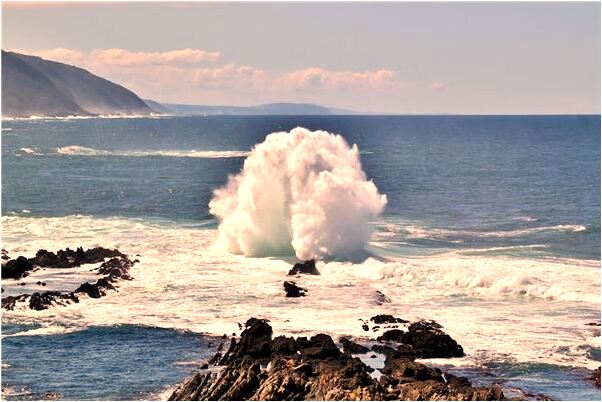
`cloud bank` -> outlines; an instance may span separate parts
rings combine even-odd
[[[85,68],[93,73],[125,86],[143,97],[165,102],[184,103],[246,105],[280,101],[312,102],[333,106],[354,108],[352,104],[341,104],[340,99],[359,99],[363,100],[395,98],[407,87],[394,70],[385,68],[358,71],[349,69],[336,70],[313,66],[280,72],[272,72],[253,66],[226,61],[220,52],[202,49],[179,49],[152,52],[134,51],[119,48],[95,49],[88,52],[63,48],[41,50],[13,49],[19,53],[28,54]],[[443,88],[444,84],[437,81],[430,81],[423,84],[425,91]]]

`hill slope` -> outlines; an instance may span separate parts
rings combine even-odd
[[[37,57],[2,51],[2,113],[4,117],[55,116],[112,114],[117,115],[148,114],[153,111],[136,94],[121,86],[94,75],[83,69],[61,63],[50,61]]]

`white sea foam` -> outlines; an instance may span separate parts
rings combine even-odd
[[[470,359],[475,362],[484,360],[552,363],[597,368],[600,362],[592,359],[583,345],[599,345],[599,338],[586,323],[600,319],[600,262],[572,259],[540,260],[504,257],[469,256],[449,252],[433,256],[386,260],[369,259],[360,264],[337,262],[317,263],[322,276],[306,276],[296,279],[300,285],[309,289],[308,296],[301,299],[283,297],[282,283],[292,262],[271,258],[253,258],[230,254],[214,245],[219,232],[204,225],[177,225],[173,223],[116,218],[103,219],[84,216],[49,218],[6,216],[2,218],[3,246],[12,258],[20,255],[33,256],[38,249],[56,250],[81,245],[86,248],[96,246],[115,247],[141,260],[131,271],[135,280],[118,282],[119,292],[110,292],[102,300],[82,299],[80,303],[43,311],[8,311],[3,313],[3,320],[40,323],[58,332],[94,325],[136,324],[189,330],[219,335],[238,331],[237,323],[254,316],[270,319],[276,333],[306,335],[320,332],[365,337],[359,318],[366,319],[375,314],[388,313],[408,319],[427,318],[440,322],[448,333],[463,345]],[[392,302],[381,306],[374,304],[375,290],[383,292]]]
[[[43,155],[38,148],[30,147],[22,147],[16,155],[19,156],[23,156],[27,155],[31,156],[34,155],[38,156]]]
[[[457,229],[439,228],[429,228],[412,225],[404,226],[404,230],[409,233],[412,237],[417,238],[443,239],[449,237],[463,236],[470,237],[484,237],[503,238],[518,237],[537,233],[548,232],[581,232],[587,230],[586,226],[579,224],[561,224],[563,225],[544,226],[520,229],[492,231],[474,231]]]
[[[56,153],[63,155],[94,156],[110,156],[133,157],[179,157],[202,158],[239,158],[248,155],[249,151],[230,150],[220,151],[204,150],[206,151],[198,150],[128,150],[112,151],[97,149],[75,145],[61,147],[56,149]]]
[[[168,115],[151,113],[151,114],[131,114],[127,115],[121,114],[96,115],[92,116],[75,115],[61,116],[45,116],[33,115],[26,117],[2,117],[2,121],[33,121],[37,120],[60,121],[80,120],[95,119],[131,119],[154,118],[172,117],[172,115]]]
[[[229,251],[250,256],[264,256],[288,254],[293,250],[298,257],[304,259],[327,255],[334,256],[347,256],[362,249],[373,231],[372,222],[380,214],[386,203],[386,196],[380,194],[373,182],[367,179],[362,169],[357,146],[349,147],[343,137],[322,131],[313,132],[303,128],[296,128],[290,132],[270,133],[262,143],[255,146],[251,154],[246,159],[241,173],[230,177],[226,186],[215,191],[214,196],[209,205],[211,213],[220,219],[220,241]]]

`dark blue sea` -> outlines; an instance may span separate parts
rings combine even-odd
[[[116,247],[131,255],[139,254],[141,262],[132,272],[134,278],[109,297],[42,312],[19,310],[2,314],[2,389],[6,399],[134,399],[157,398],[186,377],[214,351],[207,345],[213,337],[236,331],[236,323],[255,315],[269,318],[277,333],[300,334],[320,332],[364,337],[357,319],[385,311],[402,317],[436,319],[468,351],[465,358],[431,362],[486,382],[492,376],[501,380],[509,393],[518,388],[558,399],[600,399],[600,392],[582,378],[600,364],[600,326],[585,325],[600,319],[600,116],[213,116],[147,118],[38,119],[2,121],[2,247],[12,257],[33,256],[40,247],[55,250],[78,245]],[[374,222],[375,229],[366,248],[369,257],[361,262],[329,258],[319,264],[323,276],[307,279],[311,295],[300,305],[281,297],[280,278],[295,256],[243,257],[217,247],[218,223],[207,207],[215,192],[242,169],[247,155],[272,132],[287,132],[297,127],[340,134],[349,145],[357,144],[364,174],[388,200],[383,212]],[[383,291],[393,302],[384,310],[370,301],[374,290]],[[4,294],[19,294],[20,286],[3,279]],[[55,276],[47,279],[60,289],[67,279]],[[26,287],[34,289],[38,276],[32,275]]]

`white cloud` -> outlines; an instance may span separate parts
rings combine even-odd
[[[217,104],[253,104],[280,101],[314,102],[344,107],[353,107],[348,101],[355,99],[371,99],[371,103],[399,93],[402,83],[395,71],[388,69],[376,69],[363,71],[343,70],[333,70],[317,67],[310,67],[276,73],[271,72],[249,65],[222,62],[221,53],[199,49],[183,49],[158,52],[133,51],[115,48],[94,50],[87,52],[61,48],[34,51],[15,50],[20,53],[37,55],[46,59],[72,64],[87,69],[95,74],[127,87],[142,97],[167,102]],[[345,92],[345,98],[341,102],[341,91]],[[406,82],[402,87],[407,88]]]
[[[131,52],[123,49],[111,48],[112,49],[96,50],[92,51],[89,56],[90,62],[98,64],[125,66],[151,65],[172,64],[196,64],[208,62],[217,62],[220,56],[219,52],[210,52],[203,50],[190,48],[163,52]]]
[[[284,75],[283,82],[287,85],[296,88],[304,88],[321,87],[333,89],[345,88],[348,89],[385,89],[398,88],[401,84],[394,71],[386,69],[360,72],[347,70],[341,71],[336,71],[328,70],[316,67],[310,67],[305,69],[293,71]]]

